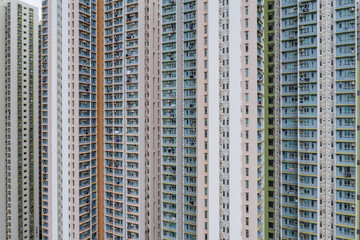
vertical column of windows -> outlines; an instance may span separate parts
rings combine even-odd
[[[357,87],[356,80],[356,23],[357,15],[355,10],[356,4],[354,0],[349,0],[345,1],[341,0],[335,2],[335,14],[334,12],[335,24],[334,26],[335,34],[334,38],[335,42],[335,70],[336,114],[336,131],[335,135],[336,147],[336,154],[335,158],[336,164],[335,172],[336,176],[335,180],[335,194],[336,202],[334,202],[336,215],[335,219],[336,239],[351,239],[356,238],[356,200],[357,193],[356,182],[357,173],[356,160],[356,91]]]
[[[219,82],[221,87],[220,92],[219,100],[220,116],[219,114],[220,128],[220,150],[219,154],[220,164],[220,176],[219,180],[220,190],[220,212],[219,210],[220,218],[220,239],[230,239],[230,188],[229,182],[230,180],[230,173],[228,169],[230,168],[230,151],[229,147],[230,143],[230,126],[227,124],[230,118],[229,105],[230,96],[229,91],[229,66],[230,59],[229,52],[229,1],[223,0],[221,5],[219,3],[219,27],[220,51],[219,64],[220,68],[219,77]]]
[[[184,175],[184,208],[184,239],[196,239],[197,228],[196,225],[197,218],[196,217],[196,205],[197,201],[196,196],[197,189],[196,185],[197,179],[196,177],[197,173],[196,165],[197,161],[196,157],[197,153],[196,149],[198,144],[196,136],[197,117],[196,98],[197,74],[196,51],[196,37],[197,33],[196,28],[196,23],[197,7],[196,1],[184,1],[183,6],[183,56],[184,54],[183,65],[184,70],[183,93],[184,98],[183,100],[184,144],[184,167],[183,171]]]
[[[104,132],[105,136],[104,139],[104,185],[104,197],[105,209],[104,213],[105,229],[105,239],[122,239],[125,235],[125,227],[124,204],[125,198],[124,183],[125,179],[124,168],[124,110],[124,66],[124,23],[125,19],[123,14],[124,8],[124,1],[105,1],[104,6]]]
[[[125,57],[124,59],[126,83],[125,94],[125,107],[124,112],[126,119],[125,123],[126,129],[126,139],[124,139],[126,144],[125,152],[126,166],[126,181],[124,185],[126,186],[125,192],[126,196],[126,217],[127,221],[125,225],[128,239],[139,239],[139,210],[140,194],[139,190],[140,182],[140,174],[144,173],[140,172],[139,159],[139,137],[140,125],[138,116],[139,114],[139,71],[140,67],[138,63],[139,42],[141,38],[139,38],[139,0],[126,0],[126,4],[124,10],[125,16],[124,21],[126,21],[124,38],[126,38],[125,43]]]
[[[298,14],[298,48],[297,57],[298,75],[297,90],[292,92],[284,90],[284,94],[282,98],[283,104],[298,105],[298,129],[283,131],[283,137],[288,139],[297,138],[298,150],[298,165],[294,166],[290,163],[283,164],[283,171],[292,172],[297,171],[299,185],[297,189],[298,197],[298,212],[298,231],[300,239],[316,239],[318,231],[318,215],[315,211],[318,205],[318,192],[319,180],[318,175],[318,130],[316,126],[318,121],[319,108],[318,105],[318,90],[319,83],[318,74],[318,45],[317,35],[318,27],[318,1],[300,1],[297,7],[297,11],[291,12],[291,8],[287,8],[288,12],[284,13],[284,15]],[[287,55],[288,59],[296,58],[296,52],[295,55]],[[311,126],[305,124],[310,121]],[[289,197],[288,202],[292,202]]]
[[[11,188],[12,184],[11,179],[12,174],[11,159],[11,150],[12,146],[11,141],[11,95],[11,72],[12,68],[11,63],[11,36],[12,32],[11,25],[11,7],[9,2],[5,10],[5,25],[6,29],[5,48],[5,78],[6,100],[6,105],[5,112],[6,116],[5,121],[6,128],[5,132],[6,136],[6,157],[5,161],[6,171],[6,191],[7,195],[6,200],[6,219],[7,217],[6,225],[7,237],[11,237],[12,232],[11,229],[11,222],[13,219],[11,215],[11,205],[13,201],[11,197],[12,193]],[[21,20],[21,16],[17,16],[17,21]],[[16,119],[14,115],[12,119]]]
[[[275,0],[267,0],[264,5],[264,9],[267,14],[265,16],[265,44],[264,48],[265,52],[265,69],[264,67],[265,75],[265,100],[265,133],[265,174],[266,178],[265,187],[266,191],[265,194],[266,198],[265,207],[265,218],[266,222],[265,229],[265,237],[269,239],[275,239],[275,220],[274,222],[275,214],[275,148],[275,138],[276,134],[275,127],[275,64],[275,33],[274,28],[275,24],[274,9]]]
[[[72,83],[77,85],[73,91],[78,89],[78,97],[73,95],[72,97],[75,104],[70,107],[78,112],[78,126],[74,124],[75,131],[70,134],[79,139],[73,143],[78,142],[78,156],[75,156],[75,163],[79,165],[73,169],[79,169],[78,189],[79,193],[79,224],[79,234],[80,239],[97,236],[97,218],[95,217],[97,205],[96,155],[96,126],[97,122],[96,118],[97,114],[96,103],[96,90],[97,86],[96,81],[96,17],[96,1],[92,0],[79,0],[78,7],[79,12],[74,12],[76,17],[72,20],[78,19],[78,35],[73,36],[74,41],[78,43],[72,46],[79,50],[72,55],[78,59],[78,69],[73,69],[75,76]]]
[[[176,56],[177,58],[176,49],[176,23],[177,19],[176,12],[177,7],[175,0],[162,0],[162,33],[161,37],[162,45],[162,92],[161,96],[162,102],[162,139],[161,143],[162,149],[162,204],[162,239],[176,239],[177,235],[176,231],[177,227],[176,219],[177,217],[177,199],[182,196],[177,196],[177,185],[176,187],[177,177],[177,163],[176,155],[177,149],[176,144],[178,131],[176,127],[177,126],[176,109],[177,104],[176,99],[177,95],[176,72]],[[189,163],[194,164],[189,159],[185,159],[185,164]],[[190,131],[184,134],[196,134]]]
[[[40,135],[41,143],[41,201],[42,229],[41,231],[42,239],[46,240],[49,239],[49,191],[50,193],[49,184],[49,151],[48,153],[49,147],[49,111],[48,113],[49,107],[49,97],[48,93],[49,89],[48,73],[49,65],[49,49],[48,51],[49,43],[49,35],[48,31],[49,23],[49,8],[48,1],[42,1],[42,15],[41,36],[40,41],[41,47],[40,56],[40,86],[41,94],[40,92],[41,100],[40,114],[41,120],[41,137]]]
[[[281,179],[282,183],[281,190],[281,207],[282,218],[281,220],[282,230],[281,234],[283,238],[297,239],[298,235],[298,185],[298,142],[297,138],[298,118],[298,105],[297,101],[298,91],[298,40],[298,18],[297,20],[298,10],[297,1],[291,0],[285,0],[281,2],[281,60],[281,139]]]

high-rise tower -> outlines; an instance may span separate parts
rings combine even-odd
[[[39,125],[38,120],[39,116],[38,81],[38,9],[33,6],[16,0],[12,1],[1,0],[0,5],[0,56],[2,60],[0,64],[1,85],[0,96],[0,139],[1,171],[0,204],[2,216],[0,222],[0,239],[39,239]]]
[[[208,228],[207,216],[208,206],[207,170],[208,166],[208,97],[207,93],[208,85],[208,63],[207,59],[208,53],[208,13],[208,1],[202,1],[162,0],[162,30],[161,34],[162,44],[162,97],[162,142],[162,192],[161,196],[162,206],[162,239],[206,239]]]
[[[210,220],[211,227],[210,238],[231,239],[264,239],[264,222],[265,204],[264,175],[265,150],[264,74],[264,1],[241,1],[223,0],[221,1],[210,1],[210,61],[210,180]]]
[[[358,174],[357,123],[358,84],[357,79],[357,23],[357,13],[355,0],[341,1],[288,1],[280,1],[281,15],[280,25],[281,31],[280,40],[281,54],[280,58],[281,68],[280,75],[281,89],[281,117],[280,121],[281,143],[281,228],[280,234],[282,238],[293,239],[319,239],[323,238],[350,239],[358,238],[357,234],[359,190],[356,178]]]
[[[42,162],[43,196],[42,200],[43,222],[42,229],[43,239],[157,239],[160,233],[160,202],[158,196],[160,192],[160,76],[159,20],[160,5],[158,1],[116,0],[97,1],[93,0],[65,1],[49,0],[43,1],[42,46],[41,56],[42,68],[41,76],[42,92]]]
[[[105,234],[102,239],[160,239],[160,228],[160,118],[161,114],[160,101],[160,24],[159,20],[160,10],[160,1],[156,0],[147,1],[135,0],[104,1],[103,9],[98,8],[98,14],[103,14],[98,20],[98,26],[103,25],[103,30],[98,28],[98,59],[97,63],[98,79],[97,84],[98,94],[97,103],[99,107],[98,114],[98,136],[104,136],[98,142],[103,156],[98,156],[99,165],[103,166],[103,174],[99,170],[98,174],[103,175],[104,184],[99,185],[98,193],[103,195],[103,203],[99,202],[99,208],[104,210],[99,211],[99,223],[104,222],[104,230]]]

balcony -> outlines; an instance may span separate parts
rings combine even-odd
[[[341,238],[354,239],[355,239],[355,229],[353,228],[349,228],[336,226],[336,236]]]
[[[297,6],[298,1],[296,0],[282,0],[281,3],[281,7],[293,6]]]
[[[336,157],[336,164],[339,165],[345,165],[354,166],[355,164],[355,155],[341,154],[337,154]]]
[[[317,202],[316,200],[304,199],[300,199],[300,206],[302,209],[313,210],[317,210]]]
[[[355,214],[356,209],[356,205],[355,204],[347,203],[337,202],[336,205],[336,211],[337,213],[348,214]]]
[[[196,4],[194,0],[193,2],[185,3],[184,4],[184,12],[191,11],[195,11],[196,9]]]
[[[299,184],[303,186],[316,187],[317,187],[317,177],[307,176],[302,175],[301,177],[300,175],[300,181],[299,181],[300,183]]]
[[[281,109],[282,113],[282,117],[297,117],[298,113],[297,115],[297,108],[295,107],[286,107],[285,109],[285,107]]]
[[[336,8],[344,8],[355,7],[355,0],[337,0],[336,3]]]
[[[298,178],[296,174],[282,174],[282,180],[284,184],[297,184],[298,182]]]
[[[351,80],[353,81],[349,83],[352,85],[355,85],[355,69],[344,69],[340,70],[337,70],[336,73],[336,80]]]
[[[348,106],[337,106],[336,109],[336,114],[337,116],[341,116],[345,117],[346,116],[355,117],[355,106],[350,106],[350,105]]]
[[[296,7],[291,7],[287,8],[283,7],[281,11],[281,17],[284,18],[295,17],[297,16],[297,12],[298,12]]]
[[[336,190],[336,199],[339,201],[351,202],[355,203],[356,199],[356,192],[354,191],[350,191]]]
[[[299,16],[299,24],[313,24],[317,22],[317,13],[311,12],[313,13],[300,13]]]
[[[355,190],[356,188],[356,186],[355,179],[341,179],[337,178],[336,181],[336,188],[340,190],[340,189],[343,190]],[[345,175],[347,175],[346,172]]]
[[[299,221],[303,221],[301,220],[308,221],[315,221],[316,223],[317,219],[317,214],[316,212],[308,211],[300,210],[300,214]]]
[[[336,169],[336,175],[337,177],[350,178],[355,178],[356,176],[355,171],[355,167],[349,167],[337,166]]]
[[[299,39],[300,41],[299,47],[306,48],[312,47],[316,47],[317,45],[317,38],[313,36],[308,36],[310,37],[302,37]]]
[[[302,198],[312,198],[316,199],[317,197],[317,190],[313,188],[307,188],[301,187],[299,193],[299,197]]]
[[[171,5],[167,6],[163,6],[162,10],[162,14],[164,15],[171,14],[175,14],[176,12],[176,6],[174,5]],[[172,0],[168,0],[168,3],[171,4],[173,3],[169,2]]]
[[[299,226],[299,231],[310,233],[312,233],[316,234],[317,232],[317,224],[310,223],[306,222],[300,222]],[[301,239],[303,239],[302,237]]]
[[[297,218],[297,210],[296,208],[288,207],[282,207],[282,212],[284,217],[288,217]]]
[[[345,20],[355,19],[356,15],[355,17],[355,6],[351,8],[346,8],[339,10],[336,11],[336,21],[340,21]]]
[[[167,15],[163,17],[162,19],[163,21],[162,20],[163,25],[167,24],[176,23],[176,15]]]

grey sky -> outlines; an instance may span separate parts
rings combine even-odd
[[[38,8],[39,12],[39,22],[41,19],[41,1],[43,0],[20,0],[20,1],[25,3],[30,4]]]
[[[20,1],[36,6],[39,10],[40,12],[41,8],[41,0],[20,0]]]

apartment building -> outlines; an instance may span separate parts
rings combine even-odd
[[[211,72],[210,77],[210,116],[210,144],[211,148],[210,159],[210,181],[211,211],[211,238],[218,239],[264,239],[265,207],[264,201],[265,197],[264,184],[265,141],[264,76],[264,1],[239,1],[223,0],[221,1],[212,1],[210,7],[213,11],[210,16],[212,23],[210,27],[211,42],[210,57]]]
[[[2,217],[0,221],[0,239],[39,239],[39,223],[39,130],[38,70],[38,9],[31,5],[16,1],[9,1],[1,0],[0,5],[0,31],[1,35],[0,46],[0,56],[1,60],[0,67],[1,82],[0,101],[0,126],[1,182],[0,204]]]
[[[99,205],[103,212],[99,211],[99,225],[101,221],[100,215],[104,216],[104,236],[99,235],[99,239],[159,239],[161,235],[160,216],[160,152],[160,120],[161,114],[160,83],[160,26],[159,17],[161,8],[159,0],[146,1],[134,0],[114,1],[104,0],[103,11],[98,7],[98,14],[104,13],[98,19],[99,25],[103,21],[104,29],[98,29],[98,38],[103,36],[103,44],[98,43],[98,74],[103,74],[98,76],[98,96],[102,92],[102,99],[98,99],[99,113],[104,115],[97,118],[102,120],[103,135],[99,130],[98,134],[103,136],[103,158],[99,157],[97,161],[103,161],[104,170],[104,184],[99,187],[98,193],[103,192],[103,204],[99,200]],[[103,70],[100,68],[103,61]]]
[[[264,60],[265,68],[264,66],[265,102],[265,163],[265,170],[264,174],[265,182],[265,239],[276,239],[280,231],[280,196],[281,188],[279,183],[280,181],[280,158],[280,133],[279,129],[280,123],[280,76],[280,63],[276,56],[280,56],[280,14],[279,1],[269,0],[264,1],[264,21],[265,23],[264,28],[265,32],[264,39],[264,46],[265,56]]]
[[[241,195],[242,183],[242,145],[241,132],[242,126],[240,120],[242,115],[241,111],[242,97],[243,91],[240,79],[243,79],[241,75],[242,60],[241,43],[243,40],[240,34],[241,1],[210,1],[209,8],[210,8],[209,41],[210,47],[210,80],[209,85],[210,111],[210,195],[210,239],[241,239],[242,227],[242,209],[243,199]]]
[[[357,33],[358,13],[356,0],[201,0],[68,0],[44,0],[42,10],[40,73],[41,101],[41,228],[42,239],[309,239],[357,239],[359,188],[356,179],[358,175],[357,122]],[[18,66],[23,73],[20,88],[24,96],[35,89],[36,74],[29,64],[36,61],[36,51],[23,51],[20,60],[18,51],[25,50],[25,45],[18,42],[37,37],[28,31],[12,32],[20,21],[36,24],[34,10],[24,5],[2,1],[5,23],[17,17],[13,27],[0,25],[6,36],[2,50],[7,65],[0,70],[5,72],[4,112],[2,148],[16,152],[6,152],[4,166],[7,171],[22,168],[22,183],[36,178],[35,159],[32,166],[23,159],[32,159],[30,147],[37,148],[36,135],[26,131],[37,128],[36,123],[27,119],[35,119],[36,115],[26,116],[32,111],[36,113],[36,99],[12,99],[8,92],[17,91],[20,79],[11,67]],[[15,213],[8,207],[28,204],[30,200],[3,196],[3,212],[9,216],[3,220],[9,234],[21,228],[11,222]],[[8,187],[6,193],[29,194],[37,191],[35,186],[22,185],[24,190],[14,189],[19,179],[8,173],[2,173]],[[9,122],[14,115],[22,121],[17,130],[36,140],[22,142]],[[27,232],[36,231],[36,225],[26,224]],[[22,156],[22,162],[10,160],[12,156]]]
[[[162,20],[161,42],[162,46],[162,84],[161,88],[162,110],[162,143],[162,180],[161,208],[162,214],[162,239],[208,239],[208,211],[209,207],[208,186],[208,98],[208,59],[208,1],[187,1],[163,0],[161,16]]]
[[[279,45],[281,49],[280,62],[281,67],[280,76],[281,115],[280,120],[281,142],[281,229],[280,236],[284,239],[357,239],[359,189],[356,178],[358,174],[357,159],[358,150],[357,145],[357,91],[358,87],[357,78],[357,45],[357,13],[355,0],[323,1],[288,1],[280,1],[280,24],[281,32]]]
[[[158,197],[160,193],[160,96],[159,92],[160,80],[159,74],[160,60],[159,38],[156,34],[159,30],[160,24],[158,20],[160,8],[158,1],[139,1],[135,0],[101,1],[90,0],[68,1],[44,0],[42,10],[42,48],[41,52],[42,118],[42,234],[43,239],[158,239],[160,232],[160,201]]]

